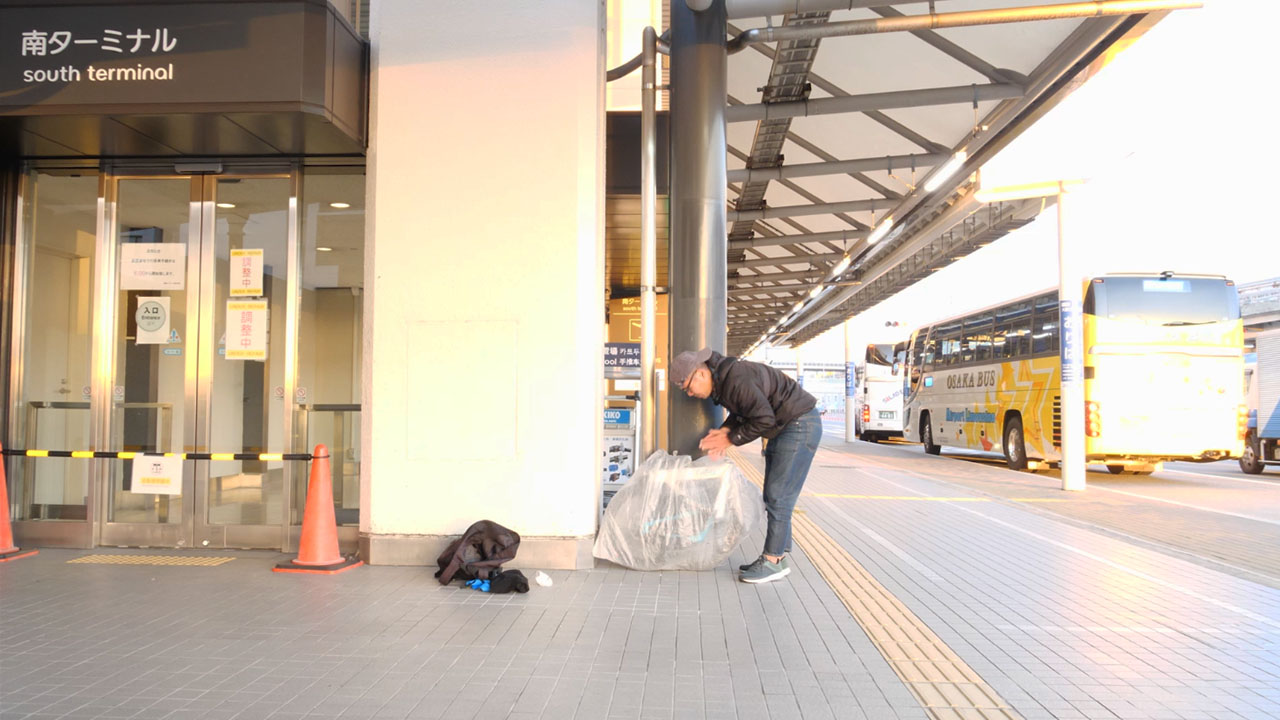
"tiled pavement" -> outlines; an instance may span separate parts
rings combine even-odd
[[[925,709],[823,576],[841,569],[810,560],[800,542],[790,579],[762,586],[738,584],[731,569],[755,554],[763,538],[757,535],[722,568],[704,573],[638,573],[614,567],[551,573],[556,585],[505,597],[438,585],[426,568],[368,567],[331,577],[272,574],[276,553],[234,553],[236,560],[214,567],[67,564],[86,551],[50,550],[0,567],[0,718],[470,718],[706,718],[942,718],[941,708]],[[891,458],[850,453],[837,441],[820,453],[800,505],[806,517],[993,688],[1016,716],[1027,718],[1109,718],[1168,720],[1280,717],[1280,590],[1228,575],[1027,509],[1027,505],[930,479],[956,460]],[[741,459],[758,464],[758,453],[742,452]]]

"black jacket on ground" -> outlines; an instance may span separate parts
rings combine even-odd
[[[481,520],[469,526],[462,536],[452,542],[438,558],[438,570],[434,575],[442,585],[447,585],[457,577],[465,580],[489,578],[500,571],[502,564],[515,558],[520,539],[517,533],[491,521]]]
[[[713,386],[710,399],[731,413],[722,426],[729,429],[729,439],[735,445],[742,445],[760,437],[773,439],[786,424],[807,413],[816,406],[816,399],[791,378],[775,368],[763,364],[725,356],[713,351],[706,363],[711,370]]]

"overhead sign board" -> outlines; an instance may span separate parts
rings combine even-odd
[[[44,2],[24,7],[0,7],[0,109],[38,106],[151,103],[269,102],[298,96],[305,35],[296,29],[304,2],[89,4],[72,7]]]
[[[203,0],[199,2],[140,0],[0,0],[0,154],[81,155],[204,155],[284,153],[349,153],[362,151],[366,140],[368,45],[333,6],[322,0]]]

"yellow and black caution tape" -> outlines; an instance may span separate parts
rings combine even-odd
[[[311,453],[202,453],[198,452],[182,453],[170,453],[119,451],[84,451],[17,449],[3,448],[2,455],[13,456],[63,458],[77,458],[81,459],[96,458],[130,460],[142,457],[179,457],[185,460],[204,460],[227,461],[243,460],[276,461],[290,460],[307,461],[314,459]]]

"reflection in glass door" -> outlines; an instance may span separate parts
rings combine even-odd
[[[115,177],[110,184],[108,200],[114,211],[108,219],[116,266],[110,400],[106,446],[123,451],[145,453],[281,453],[287,430],[286,326],[289,289],[292,180],[288,176]],[[256,460],[186,460],[176,475],[146,459],[107,461],[100,544],[172,547],[282,547],[286,537],[285,463]]]
[[[90,447],[93,336],[90,328],[94,307],[95,248],[99,183],[97,174],[60,170],[27,171],[18,205],[20,211],[13,292],[0,307],[0,323],[13,322],[10,386],[6,447],[33,449],[82,449]],[[11,458],[6,467],[15,530],[26,544],[92,545],[90,505],[91,491],[91,459],[51,458]]]

